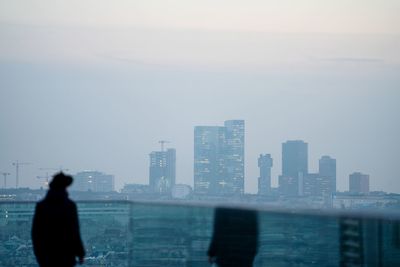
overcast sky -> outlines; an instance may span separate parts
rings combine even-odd
[[[46,174],[40,168],[65,166],[73,172],[89,169],[115,174],[117,190],[125,183],[148,183],[149,152],[159,149],[158,140],[164,139],[172,142],[168,145],[177,149],[177,182],[193,185],[193,128],[197,125],[221,125],[227,119],[244,119],[246,123],[246,161],[245,192],[257,192],[257,158],[260,153],[270,153],[274,159],[273,186],[277,186],[277,177],[281,172],[281,143],[290,139],[300,139],[309,143],[309,168],[316,173],[319,158],[325,154],[337,158],[339,190],[348,190],[348,175],[356,170],[370,175],[371,189],[400,193],[399,155],[400,147],[400,52],[400,2],[395,0],[283,1],[245,1],[221,0],[185,1],[181,0],[113,1],[38,1],[0,0],[0,171],[12,172],[8,185],[15,185],[15,170],[11,163],[16,160],[33,163],[21,168],[21,186],[39,187],[41,183],[35,176]]]

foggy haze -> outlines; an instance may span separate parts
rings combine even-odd
[[[400,185],[398,172],[400,144],[399,108],[400,92],[400,74],[399,33],[386,27],[396,19],[389,16],[380,29],[377,25],[374,32],[365,32],[368,25],[348,31],[316,29],[317,33],[287,27],[285,32],[255,28],[251,31],[252,23],[238,30],[227,27],[212,29],[200,26],[188,19],[188,26],[177,29],[174,25],[140,25],[127,23],[128,27],[103,23],[86,25],[80,21],[55,23],[53,17],[40,21],[28,16],[25,21],[17,9],[16,16],[1,14],[0,36],[0,170],[12,173],[8,181],[8,186],[15,186],[15,169],[11,164],[15,159],[33,164],[21,167],[20,186],[39,187],[43,183],[34,177],[46,173],[38,169],[63,166],[73,173],[88,169],[101,171],[115,175],[117,190],[127,183],[148,183],[149,152],[160,149],[158,140],[169,140],[168,147],[177,148],[177,183],[193,184],[193,129],[199,125],[220,125],[224,120],[245,119],[245,193],[257,192],[257,157],[262,153],[270,153],[273,158],[272,185],[277,187],[277,177],[281,172],[281,144],[287,140],[300,139],[309,144],[309,171],[317,171],[318,159],[325,154],[337,159],[337,184],[340,191],[348,190],[348,175],[356,170],[370,175],[371,191],[380,190],[400,193]]]

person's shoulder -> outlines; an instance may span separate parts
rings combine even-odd
[[[35,212],[37,213],[41,213],[49,208],[46,207],[48,206],[46,201],[44,200],[46,199],[41,199],[43,200],[38,201],[35,206]]]
[[[77,207],[76,203],[72,200],[69,198],[67,198],[66,202],[68,206],[72,207],[76,209]]]

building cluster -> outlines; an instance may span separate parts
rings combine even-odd
[[[244,151],[245,129],[243,120],[225,121],[224,126],[196,126],[194,130],[194,189],[187,185],[176,184],[176,150],[172,148],[164,150],[163,145],[161,151],[152,151],[149,155],[149,184],[126,184],[120,193],[128,194],[151,195],[171,195],[175,198],[184,198],[192,193],[198,196],[221,196],[225,197],[234,196],[240,196],[244,194]],[[273,166],[273,159],[270,154],[260,154],[258,161],[259,172],[258,183],[258,195],[263,196],[279,195],[289,197],[315,196],[329,198],[336,192],[336,159],[326,155],[319,158],[319,168],[317,173],[308,172],[308,144],[300,140],[291,140],[282,144],[282,172],[278,179],[278,188],[271,188],[271,170]],[[114,176],[97,171],[82,171],[75,174],[71,191],[84,192],[114,192]],[[349,192],[353,194],[364,194],[369,193],[369,175],[356,172],[349,175]]]
[[[203,201],[216,203],[229,201],[233,203],[267,203],[274,206],[295,208],[307,207],[316,209],[329,207],[351,209],[371,207],[388,208],[398,207],[399,199],[397,195],[369,191],[369,175],[358,172],[349,175],[349,192],[337,192],[336,187],[337,173],[336,159],[326,155],[320,157],[317,172],[310,172],[308,165],[308,144],[300,140],[290,140],[282,143],[282,168],[281,173],[278,177],[278,187],[271,187],[271,171],[275,161],[270,154],[260,154],[258,161],[259,173],[257,194],[244,194],[244,180],[245,122],[241,120],[230,120],[224,122],[224,126],[195,126],[194,131],[194,188],[188,185],[176,183],[176,149],[163,147],[167,141],[160,141],[162,148],[158,151],[152,151],[149,155],[149,176],[147,184],[125,184],[120,192],[115,191],[113,175],[97,171],[81,171],[74,175],[74,182],[70,189],[71,196],[76,200],[167,200]],[[27,200],[39,200],[47,193],[44,189],[36,190],[19,188],[0,190],[0,201]]]
[[[194,193],[200,195],[240,195],[244,194],[244,120],[230,120],[225,122],[223,126],[196,126],[194,130]],[[153,151],[150,153],[149,176],[149,185],[146,189],[139,185],[134,184],[126,185],[123,190],[146,191],[150,193],[175,195],[178,198],[191,193],[191,187],[176,184],[176,150],[171,148],[164,150],[162,145],[161,151]]]
[[[245,120],[229,120],[224,122],[224,126],[195,126],[194,131],[194,193],[198,196],[239,196],[244,194],[244,161],[245,139]],[[308,170],[308,144],[300,140],[291,140],[282,144],[282,172],[278,179],[280,186],[276,189],[271,187],[271,170],[273,166],[273,159],[270,154],[261,154],[258,159],[258,165],[260,173],[258,180],[258,195],[263,196],[276,195],[277,191],[279,195],[289,197],[314,196],[329,198],[336,192],[336,159],[325,155],[320,158],[318,172],[313,173]],[[147,192],[165,194],[171,194],[175,185],[176,153],[174,149],[163,150],[150,152],[149,188]],[[369,176],[359,173],[352,173],[349,179],[351,193],[369,193]],[[136,187],[140,185],[126,185]]]
[[[300,140],[291,140],[282,144],[282,172],[278,180],[279,184],[278,191],[280,195],[289,197],[304,196],[314,196],[330,198],[336,191],[336,159],[326,155],[322,156],[319,160],[319,167],[318,172],[314,173],[310,172],[308,168],[308,144]],[[273,161],[270,154],[261,154],[258,160],[258,164],[260,171],[260,176],[258,180],[258,194],[263,195],[268,195],[272,193],[271,182],[271,169],[273,165]],[[358,172],[349,175],[349,192],[354,194],[365,194],[369,193],[369,175]]]
[[[282,144],[282,173],[279,177],[279,191],[282,195],[289,196],[331,196],[336,190],[336,160],[328,156],[322,156],[319,161],[319,171],[316,173],[309,172],[308,165],[308,144],[300,140],[296,140],[292,141],[288,141]]]
[[[244,166],[245,124],[243,120],[226,120],[223,126],[195,126],[194,131],[194,191],[195,195],[219,196],[244,195]],[[258,179],[258,195],[267,196],[272,194],[290,197],[303,196],[315,196],[329,198],[336,192],[336,159],[326,155],[322,156],[319,160],[319,168],[317,173],[310,172],[308,168],[308,144],[300,140],[291,140],[282,144],[282,172],[278,179],[279,187],[275,189],[271,187],[271,169],[273,165],[273,160],[270,154],[261,154],[258,160],[260,175]],[[170,149],[166,151],[155,151],[150,154],[150,177],[149,182],[152,192],[170,193],[175,181],[175,150]],[[359,173],[352,173],[349,178],[350,193],[369,193],[369,176]]]
[[[176,184],[176,150],[172,148],[164,149],[164,144],[169,141],[159,141],[161,145],[161,151],[152,151],[149,155],[149,171],[148,184],[126,184],[120,193],[126,194],[151,195],[166,198],[171,195],[175,198],[184,198],[192,193],[198,199],[227,197],[236,198],[244,196],[245,166],[245,120],[226,120],[222,126],[194,126],[193,188],[187,185]],[[326,155],[322,156],[319,160],[319,167],[317,172],[310,172],[308,166],[308,144],[301,140],[290,140],[282,143],[282,171],[278,178],[278,188],[271,188],[271,171],[274,161],[271,154],[260,154],[258,161],[259,172],[258,183],[258,196],[265,197],[273,196],[294,197],[304,197],[313,196],[329,199],[336,191],[336,159]],[[98,193],[115,191],[114,176],[98,171],[82,171],[75,174],[71,191],[78,192],[93,192]],[[369,194],[369,175],[356,172],[349,175],[349,194]],[[6,172],[3,178],[6,179]]]

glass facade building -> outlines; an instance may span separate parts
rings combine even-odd
[[[258,166],[260,171],[260,175],[258,179],[258,194],[261,195],[268,195],[271,191],[271,169],[273,165],[273,160],[270,154],[260,154],[259,158],[258,159]]]
[[[279,187],[281,194],[291,196],[302,195],[303,189],[304,178],[308,173],[308,144],[303,141],[299,140],[291,140],[282,144],[282,174],[279,178]]]
[[[168,149],[165,151],[154,151],[150,153],[149,181],[150,189],[155,193],[171,193],[171,188],[175,185],[176,175],[176,149]]]
[[[244,194],[244,149],[245,125],[243,120],[230,120],[225,122],[224,126],[196,126],[194,130],[194,192],[200,194],[217,195]]]
[[[71,190],[76,191],[81,191],[102,192],[107,192],[114,191],[114,176],[97,171],[82,171],[74,175],[74,182],[71,187]]]
[[[303,141],[299,140],[292,141],[288,141],[282,144],[282,176],[297,177],[301,173],[304,175],[308,173],[308,144]]]
[[[320,177],[324,180],[327,185],[328,186],[322,189],[328,194],[331,194],[335,192],[336,192],[336,159],[332,158],[329,156],[322,156],[319,161],[319,173]]]

